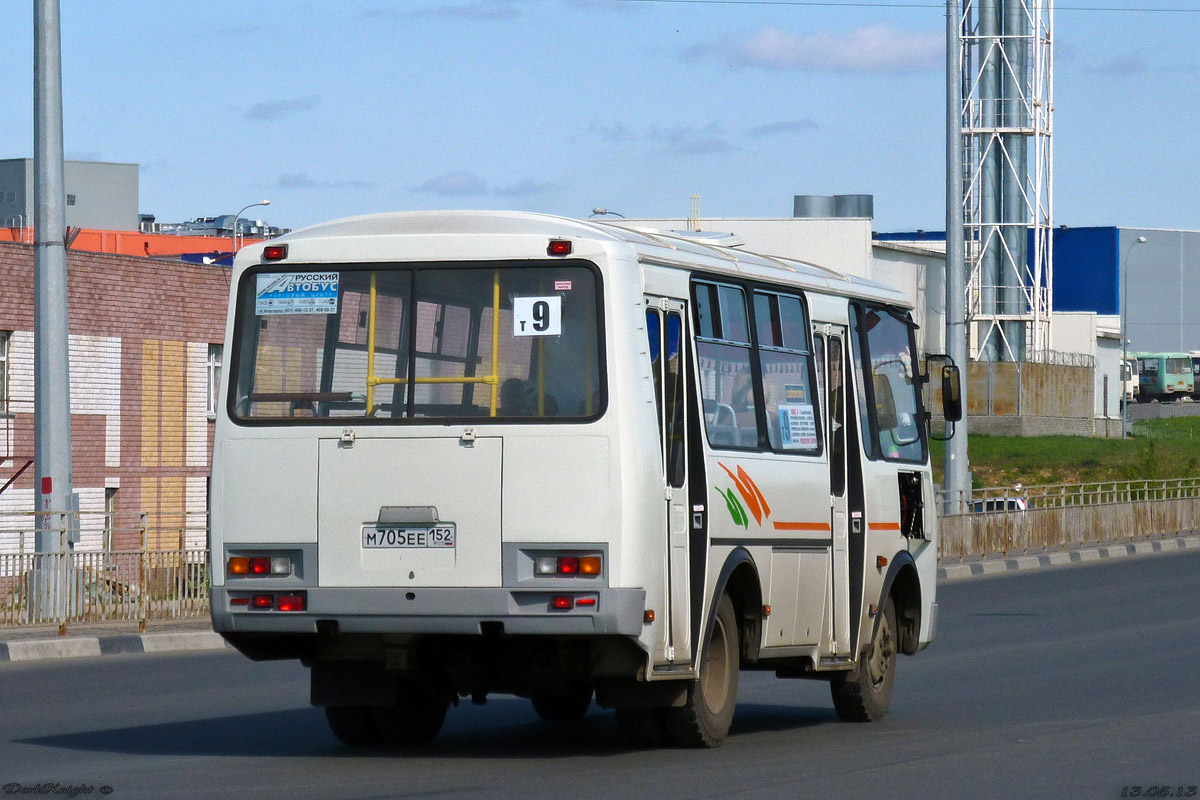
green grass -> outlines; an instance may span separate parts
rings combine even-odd
[[[1125,441],[1066,436],[1024,437],[969,436],[968,454],[975,487],[1051,484],[1192,477],[1200,476],[1200,417],[1141,421],[1135,424],[1132,438]],[[933,442],[932,453],[936,481],[942,482],[945,443]]]

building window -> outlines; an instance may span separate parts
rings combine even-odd
[[[105,495],[104,505],[105,511],[103,541],[102,549],[111,552],[114,548],[114,531],[116,527],[114,519],[116,511],[115,499],[118,491],[116,488],[105,488]]]
[[[8,413],[9,387],[9,371],[8,367],[9,357],[9,345],[12,331],[0,331],[0,413]]]
[[[210,418],[215,418],[217,407],[222,365],[222,355],[223,347],[219,344],[210,344],[208,350],[207,375],[208,391],[207,398],[207,413]]]

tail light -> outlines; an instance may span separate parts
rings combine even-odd
[[[251,600],[251,606],[256,609],[270,609],[274,607],[274,599],[272,595],[266,594],[262,594],[258,595],[254,595]]]
[[[296,594],[298,595],[281,595],[278,599],[277,609],[282,612],[295,611],[306,611],[306,599],[305,595]]]

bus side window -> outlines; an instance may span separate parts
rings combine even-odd
[[[662,369],[662,321],[661,312],[656,309],[646,309],[646,324],[653,381],[659,431],[661,440],[663,436],[664,424],[663,416]]]
[[[774,292],[756,291],[754,297],[758,351],[761,368],[768,437],[773,451],[786,453],[815,452],[819,449],[815,399],[810,384],[810,353],[803,305],[798,297]]]
[[[756,402],[751,357],[751,347],[745,295],[740,287],[697,282],[693,284],[696,309],[698,371],[701,379],[702,404],[708,438],[711,446],[741,449],[757,449],[759,440]]]

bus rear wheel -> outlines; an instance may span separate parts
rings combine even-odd
[[[575,721],[583,718],[591,704],[593,690],[591,686],[585,683],[573,683],[558,691],[545,691],[534,693],[530,698],[535,711],[542,719],[550,721]]]
[[[362,747],[378,744],[381,740],[376,727],[371,708],[354,706],[328,706],[324,709],[327,722],[335,737],[343,744],[354,747]]]
[[[413,746],[427,744],[435,738],[442,727],[449,704],[447,699],[436,695],[417,683],[405,680],[401,681],[397,689],[397,697],[395,705],[371,709],[373,721],[383,743],[396,746]]]
[[[870,648],[864,650],[857,668],[851,673],[837,677],[830,682],[835,709],[842,720],[852,722],[878,721],[884,717],[888,709],[894,685],[897,661],[895,610],[893,600],[889,597],[884,604],[883,611],[876,625]]]
[[[739,680],[740,650],[737,620],[732,602],[726,594],[720,600],[711,633],[703,648],[698,680],[689,683],[684,707],[663,709],[666,727],[673,741],[678,745],[689,747],[715,747],[720,745],[729,732],[736,706]]]

